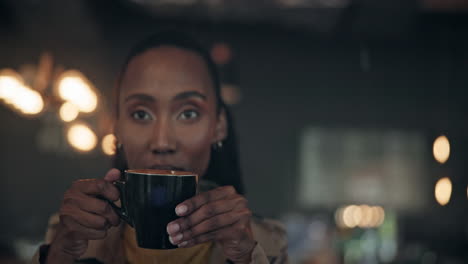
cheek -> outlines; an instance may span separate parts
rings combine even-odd
[[[145,164],[138,164],[138,161],[143,161],[142,156],[143,157],[146,144],[145,138],[148,138],[144,134],[146,133],[145,130],[139,129],[132,129],[132,126],[123,124],[121,127],[125,129],[119,129],[119,140],[123,147],[129,168],[140,168]],[[137,133],[138,137],[135,136]]]
[[[190,163],[190,167],[198,172],[198,173],[203,174],[207,168],[210,158],[211,150],[211,146],[214,134],[210,126],[198,126],[191,129],[182,129],[178,135],[180,135],[179,140],[181,151],[187,155],[186,157]]]

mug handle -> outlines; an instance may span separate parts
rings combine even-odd
[[[130,217],[128,212],[127,201],[125,193],[126,183],[125,181],[116,181],[112,183],[118,190],[120,194],[121,206],[122,207],[119,207],[113,202],[101,196],[97,197],[104,200],[108,202],[112,207],[119,217],[129,224],[132,227],[134,227],[133,222]]]

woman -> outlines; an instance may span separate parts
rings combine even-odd
[[[115,133],[118,143],[117,165],[102,178],[76,181],[65,193],[57,222],[48,234],[48,245],[42,247],[35,259],[41,263],[71,263],[87,261],[93,263],[287,263],[285,233],[280,224],[270,220],[253,217],[244,197],[235,140],[228,110],[220,95],[220,85],[215,66],[207,52],[195,41],[187,36],[173,32],[165,32],[151,37],[137,45],[130,54],[121,72],[116,91],[116,116]],[[120,171],[127,168],[148,168],[193,171],[202,176],[199,194],[176,207],[176,214],[181,217],[167,225],[169,240],[180,248],[173,250],[150,250],[136,247],[134,230],[122,222],[109,205],[97,196],[101,196],[113,201],[119,200],[119,193],[112,183],[120,178]]]

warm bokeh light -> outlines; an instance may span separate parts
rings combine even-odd
[[[92,112],[96,109],[98,100],[96,94],[89,81],[83,76],[79,72],[73,71],[69,71],[62,75],[59,82],[58,87],[58,91],[59,95],[63,100],[68,101],[76,105],[81,112],[85,112],[87,113]]]
[[[343,214],[344,208],[342,207],[340,208],[338,208],[335,213],[335,221],[338,227],[342,228],[346,228],[347,227],[344,222],[343,219]]]
[[[83,124],[75,124],[68,129],[67,138],[70,145],[77,150],[85,152],[92,151],[90,150],[94,149],[97,143],[97,138],[94,132],[87,126]]]
[[[450,145],[449,141],[447,137],[443,135],[441,135],[434,141],[433,148],[433,153],[434,157],[438,162],[442,164],[446,162],[449,158],[450,154]]]
[[[221,96],[224,102],[229,105],[234,105],[239,103],[241,99],[241,95],[239,87],[235,85],[227,84],[222,84],[221,91]]]
[[[339,208],[335,213],[335,220],[338,227],[345,228],[353,228],[357,227],[364,228],[373,228],[378,227],[383,224],[385,217],[385,213],[383,208],[379,206],[359,205],[350,205],[348,206]]]
[[[365,227],[369,228],[376,227],[380,225],[379,222],[380,222],[383,215],[380,214],[379,208],[382,208],[377,206],[373,206],[368,208],[370,209],[367,211],[368,215],[367,214],[366,218],[368,222],[365,223]]]
[[[76,119],[79,113],[79,111],[78,107],[74,105],[75,104],[68,102],[64,102],[60,108],[59,113],[61,119],[66,122],[70,122]]]
[[[36,91],[28,87],[24,86],[20,86],[11,102],[18,110],[25,114],[30,115],[38,114],[43,110],[44,106],[44,102],[40,94]]]
[[[444,177],[439,180],[436,184],[435,189],[435,197],[437,201],[440,205],[444,206],[449,203],[451,197],[452,189],[452,184],[451,180],[447,177]]]
[[[32,115],[40,113],[44,107],[44,102],[42,96],[36,91],[26,86],[24,86],[21,77],[17,75],[14,71],[10,70],[2,70],[0,73],[0,99],[4,101],[7,104],[12,105],[16,109],[22,113],[28,115]]]
[[[13,72],[9,70],[4,70],[0,72],[0,99],[7,103],[11,104],[15,96],[22,86],[22,81],[19,77],[15,76]]]
[[[363,216],[363,214],[361,210],[361,207],[357,206],[351,206],[351,213],[354,223],[355,226],[358,226],[362,220]]]
[[[346,228],[353,228],[356,226],[353,219],[351,210],[350,206],[349,206],[342,209],[342,215],[341,213],[342,218],[342,222]]]
[[[372,226],[377,226],[377,227],[383,224],[385,219],[385,211],[382,207],[378,206],[374,207],[373,206],[373,210],[375,210],[376,217],[375,221]]]
[[[353,228],[357,226],[361,220],[362,218],[362,214],[361,209],[359,206],[353,205],[349,205],[351,206],[346,207],[343,212],[343,221],[346,226],[350,228]]]
[[[105,155],[114,155],[116,151],[115,146],[115,141],[116,139],[114,135],[112,134],[107,134],[102,140],[102,149]]]
[[[372,210],[370,206],[366,205],[361,205],[360,208],[362,215],[361,221],[358,224],[358,226],[362,228],[366,228],[371,227],[371,223],[373,219],[372,220],[373,215],[372,214]]]
[[[214,62],[219,65],[224,65],[230,62],[230,61],[232,57],[232,51],[229,45],[225,43],[217,43],[215,44],[214,44],[211,50],[211,56]]]

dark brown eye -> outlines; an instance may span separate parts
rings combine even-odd
[[[199,117],[199,113],[197,111],[193,110],[186,110],[181,113],[179,117],[181,120],[185,120],[194,119],[198,117]]]
[[[141,110],[136,110],[138,111],[134,111],[131,115],[133,119],[138,120],[151,120],[152,118],[150,114],[145,111]]]

